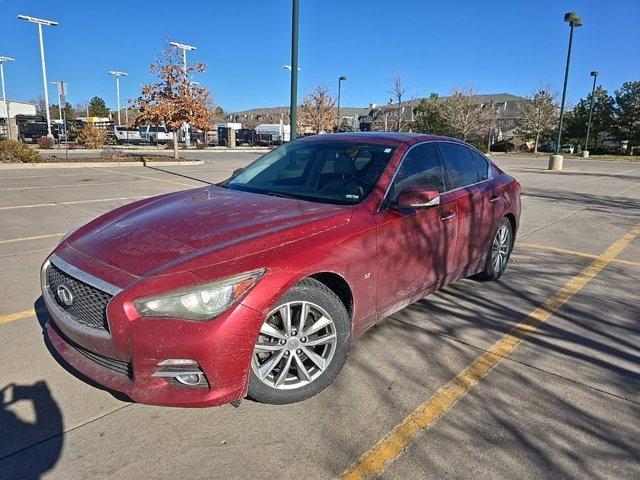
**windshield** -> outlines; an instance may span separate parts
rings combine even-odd
[[[359,203],[366,198],[384,170],[395,150],[396,146],[375,145],[353,142],[334,141],[294,142],[282,146],[268,153],[247,167],[224,185],[229,188],[239,190],[334,204],[354,204]]]

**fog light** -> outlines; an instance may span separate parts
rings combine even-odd
[[[185,359],[167,359],[158,363],[158,370],[151,376],[162,378],[169,383],[177,386],[198,387],[209,387],[209,384],[201,368],[195,360]]]

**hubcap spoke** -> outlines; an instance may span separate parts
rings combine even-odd
[[[291,310],[289,304],[284,304],[279,310],[284,326],[286,335],[290,335],[292,330],[291,319]]]
[[[302,302],[302,304],[300,314],[300,320],[298,328],[298,332],[303,332],[305,325],[307,319],[309,314],[309,304],[306,302]]]
[[[275,382],[275,386],[277,387],[279,386],[285,381],[290,369],[292,358],[291,354],[287,359],[286,358],[285,364],[278,376]]]
[[[310,346],[323,345],[330,342],[331,340],[336,338],[336,334],[335,333],[331,333],[320,337],[318,337],[312,340],[308,340],[305,345]]]
[[[261,379],[263,379],[274,369],[277,364],[282,358],[284,354],[285,350],[284,349],[279,352],[273,354],[269,359],[269,360],[259,367],[258,371]]]
[[[298,377],[299,379],[304,381],[309,382],[311,381],[311,376],[310,376],[308,371],[303,362],[297,354],[298,353],[294,353],[292,356],[294,357],[296,364],[298,372]]]
[[[331,320],[324,316],[322,316],[307,330],[304,332],[304,335],[308,336],[318,331],[327,326],[332,324]]]
[[[270,344],[258,343],[255,345],[255,349],[259,351],[266,352],[283,350],[284,346],[279,344]]]
[[[281,332],[273,326],[268,323],[265,322],[262,326],[260,332],[265,335],[268,336],[279,339],[286,339],[286,336]]]
[[[322,357],[311,350],[305,347],[301,347],[303,351],[311,361],[316,364],[317,367],[322,371],[324,370],[326,365],[325,361]]]

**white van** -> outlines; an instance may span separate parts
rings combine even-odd
[[[140,132],[138,128],[129,128],[125,126],[114,126],[114,133],[116,140],[116,144],[140,144],[142,141]]]
[[[146,142],[151,144],[151,145],[167,143],[173,140],[173,132],[169,132],[166,127],[161,125],[157,126],[144,125],[139,127],[139,131],[142,142]]]
[[[290,125],[280,124],[261,124],[256,127],[256,142],[263,145],[276,144],[281,144],[290,141]]]

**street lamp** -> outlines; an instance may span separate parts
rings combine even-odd
[[[341,88],[341,82],[347,80],[346,76],[343,75],[338,78],[338,87],[337,108],[337,126],[336,131],[338,132],[339,131],[340,123],[340,110]]]
[[[46,113],[48,137],[53,139],[50,122],[49,102],[47,84],[46,70],[44,50],[42,27],[43,25],[48,26],[59,26],[58,22],[52,20],[42,19],[24,15],[18,15],[18,19],[24,20],[30,23],[34,23],[38,25],[38,29],[40,52],[43,81],[45,105],[45,113]]]
[[[291,71],[292,69],[291,65],[287,64],[283,65],[282,64],[282,69],[283,68],[287,70]],[[300,71],[302,70],[301,67],[297,67],[299,68],[296,70]]]
[[[598,71],[593,71],[589,74],[593,77],[593,84],[591,96],[590,106],[589,113],[587,130],[585,143],[585,147],[582,153],[582,158],[588,158],[589,154],[588,147],[589,136],[591,124],[593,108],[594,104],[594,97],[596,85],[597,77],[599,73]]]
[[[185,79],[187,79],[187,61],[186,52],[196,50],[195,46],[190,45],[179,42],[174,41],[170,41],[169,44],[177,48],[182,50],[183,64]],[[183,126],[183,130],[185,142],[185,146],[189,149],[190,144],[189,125],[185,122]]]
[[[54,81],[49,84],[56,85],[58,94],[58,101],[59,119],[62,123],[62,111],[61,98],[64,82],[60,81]]]
[[[292,0],[292,25],[291,48],[291,62],[290,67],[291,71],[290,106],[290,140],[294,140],[297,135],[297,94],[298,72],[299,68],[298,61],[298,47],[299,25],[299,0]]]
[[[575,12],[567,12],[564,17],[564,21],[569,23],[570,27],[570,31],[567,57],[565,71],[563,91],[560,112],[558,132],[555,154],[550,157],[548,169],[551,170],[562,170],[563,157],[559,154],[561,143],[563,117],[566,95],[567,85],[569,70],[572,45],[574,27],[579,27],[583,24],[580,16]]]
[[[4,69],[4,63],[9,62],[13,62],[14,60],[13,58],[5,56],[0,56],[0,76],[2,91],[3,100],[5,104],[6,116],[6,125],[7,139],[11,139],[10,128],[10,123],[9,102],[7,98],[5,90]]]
[[[120,95],[119,78],[123,76],[128,76],[128,73],[120,71],[109,71],[108,74],[114,76],[116,80],[116,88],[117,110],[117,115],[118,125],[121,125],[121,116],[120,109],[121,111],[120,102]]]

